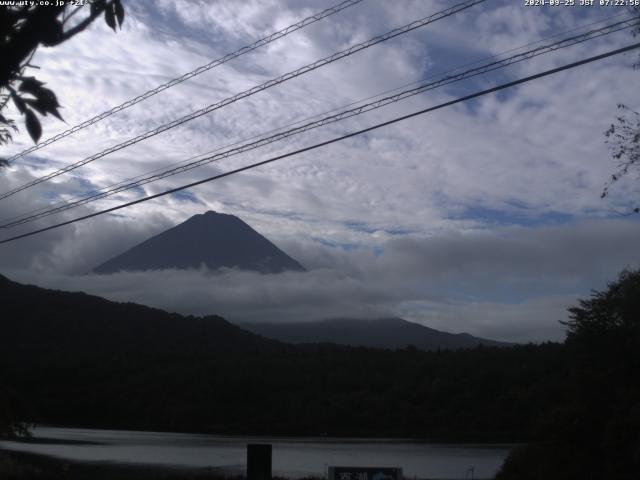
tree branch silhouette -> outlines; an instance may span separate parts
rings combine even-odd
[[[121,0],[94,0],[85,7],[77,7],[67,15],[70,5],[43,5],[7,6],[0,10],[0,31],[6,32],[0,39],[0,58],[4,59],[0,65],[0,112],[6,109],[10,99],[24,119],[26,129],[36,144],[43,132],[38,115],[43,116],[51,114],[62,120],[59,110],[60,105],[54,92],[33,76],[25,76],[26,69],[35,67],[30,62],[38,46],[55,47],[69,40],[88,28],[102,14],[107,25],[115,31],[124,21],[124,8]],[[12,134],[18,130],[15,120],[0,114],[0,144],[6,144],[13,140]],[[88,11],[87,16],[70,28],[64,28],[69,24],[69,20],[82,10]],[[0,158],[0,166],[6,165],[7,161]]]

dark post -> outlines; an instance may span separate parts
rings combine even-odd
[[[247,480],[272,480],[272,444],[247,444]]]

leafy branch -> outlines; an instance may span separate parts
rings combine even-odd
[[[34,5],[7,6],[0,10],[0,31],[5,32],[0,38],[0,112],[4,109],[10,99],[24,118],[26,130],[36,144],[42,135],[42,127],[38,115],[43,116],[50,114],[63,121],[59,111],[60,105],[53,91],[44,87],[44,83],[32,76],[28,77],[24,76],[24,72],[27,67],[36,68],[29,63],[38,46],[52,47],[67,41],[86,29],[97,18],[103,14],[106,24],[115,31],[123,25],[125,13],[121,0],[93,0],[90,4],[87,16],[72,27],[68,27],[70,19],[82,9],[86,11],[85,7],[77,7],[67,15],[69,7],[65,5],[58,6],[50,5],[44,6]],[[15,121],[0,114],[0,145],[13,141],[12,133],[18,131]],[[0,166],[6,165],[6,160],[0,159]]]
[[[610,128],[605,132],[606,142],[611,148],[613,158],[618,160],[617,171],[615,171],[605,185],[601,194],[601,198],[608,197],[610,187],[631,171],[640,167],[640,114],[623,104],[619,104],[618,108],[621,113],[616,118],[616,123],[611,124]],[[640,213],[640,206],[633,209],[633,213]]]
[[[613,158],[618,160],[617,171],[614,172],[606,183],[601,193],[601,198],[607,197],[612,186],[633,169],[637,169],[640,165],[640,114],[625,105],[620,103],[618,105],[619,115],[615,116],[615,121],[604,134],[606,138],[605,142],[611,149]],[[633,28],[631,33],[634,38],[640,35],[640,26]],[[640,6],[635,6],[632,11],[636,17],[640,18]],[[634,69],[640,69],[640,56],[633,66]],[[635,213],[640,213],[640,207],[634,207],[629,215]]]

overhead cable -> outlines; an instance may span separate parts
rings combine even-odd
[[[249,142],[204,158],[187,163],[183,162],[178,166],[134,180],[120,183],[113,187],[77,200],[69,201],[37,213],[24,215],[1,225],[0,228],[9,228],[33,221],[96,201],[165,178],[217,161],[267,145],[310,130],[347,119],[449,84],[490,72],[551,52],[572,46],[628,28],[640,26],[640,19],[634,18],[621,21],[546,45],[499,60],[427,83],[400,92],[314,121]]]
[[[487,0],[468,0],[441,11],[392,30],[384,34],[377,36],[288,73],[263,83],[259,85],[196,111],[116,145],[48,174],[38,178],[0,195],[1,200],[41,183],[78,168],[105,156],[135,144],[226,106],[239,100],[287,81],[293,78],[300,76],[365,49],[450,16]]]
[[[322,142],[226,172],[180,186],[152,195],[96,212],[46,227],[8,238],[0,241],[0,245],[7,243],[99,216],[174,193],[236,174],[245,171],[335,143],[415,117],[450,106],[522,84],[557,73],[639,48],[640,42],[614,50],[532,75],[468,95],[402,116]]]
[[[145,100],[165,90],[212,69],[240,56],[253,51],[288,35],[318,21],[359,3],[364,0],[346,0],[340,3],[260,39],[253,43],[221,57],[156,87],[136,97],[114,107],[76,125],[25,150],[8,158],[7,161],[11,162],[19,158],[42,148],[101,121],[110,116]]]

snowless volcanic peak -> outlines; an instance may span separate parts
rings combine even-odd
[[[305,271],[304,267],[239,218],[235,216],[210,211],[203,214],[199,214],[172,228],[154,236],[102,264],[94,269],[94,273],[107,274],[122,271],[133,271],[156,270],[175,268],[179,269],[200,268],[203,264],[210,269],[235,268],[266,273],[277,273],[285,271]]]

